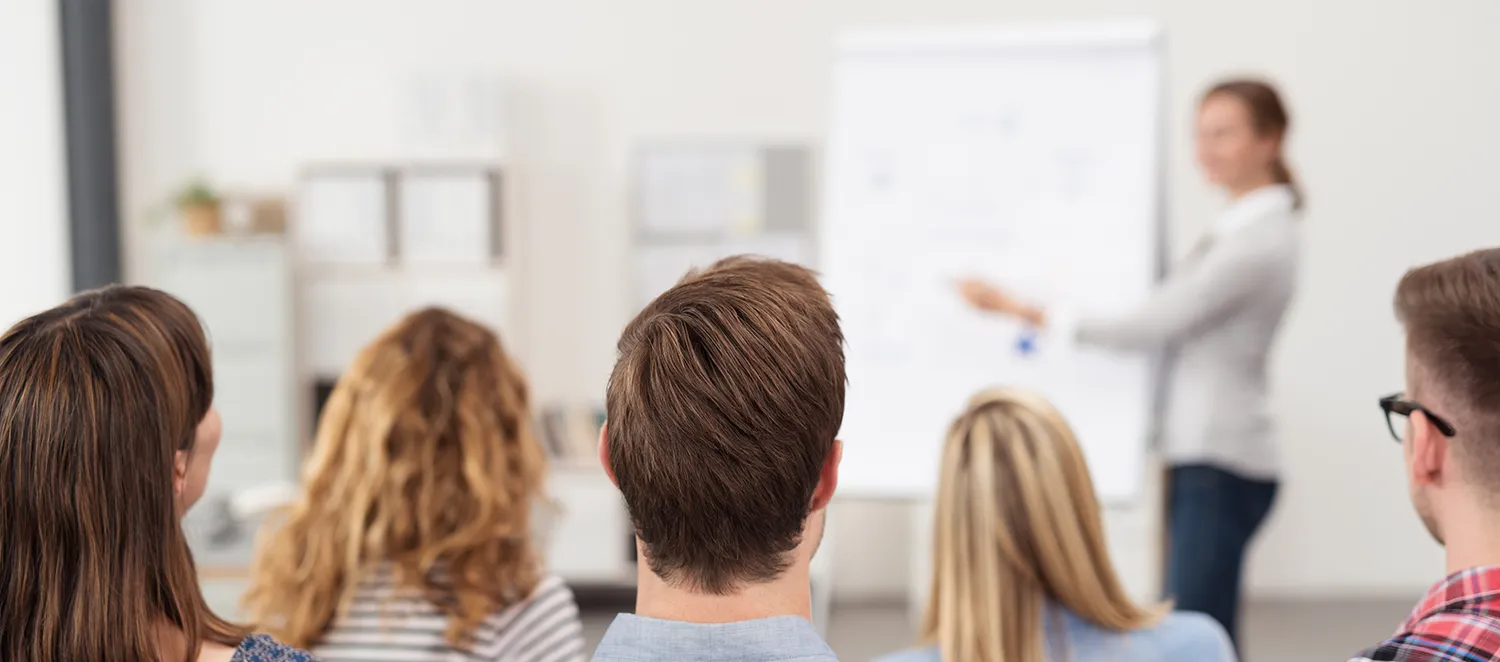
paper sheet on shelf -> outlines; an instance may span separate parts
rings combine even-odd
[[[485,171],[475,170],[470,172],[436,173],[415,173],[403,175],[401,182],[399,229],[399,260],[402,264],[489,265],[495,257],[492,251],[494,236],[499,230],[492,180]]]
[[[748,145],[649,145],[642,148],[638,162],[639,227],[645,234],[662,237],[713,237],[754,235],[764,226],[764,175],[759,150]]]
[[[388,260],[389,248],[386,181],[382,173],[372,170],[368,174],[344,173],[311,176],[303,181],[298,197],[298,210],[293,225],[293,234],[300,260],[305,262],[339,264],[382,264]]]

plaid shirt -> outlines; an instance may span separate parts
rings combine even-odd
[[[1456,573],[1434,587],[1417,607],[1395,636],[1355,657],[1351,662],[1395,661],[1400,662],[1487,662],[1500,659],[1500,566],[1484,566]]]

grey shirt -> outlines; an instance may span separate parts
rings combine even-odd
[[[1172,272],[1142,305],[1117,316],[1060,316],[1057,332],[1082,344],[1129,351],[1169,351],[1174,355],[1168,379],[1161,443],[1162,454],[1170,464],[1209,463],[1255,479],[1274,479],[1278,473],[1275,431],[1269,404],[1268,357],[1294,293],[1300,257],[1299,227],[1294,195],[1289,187],[1278,185],[1255,190],[1231,204],[1217,219],[1209,244]]]
[[[592,659],[596,662],[836,662],[837,658],[808,620],[795,616],[784,616],[730,623],[706,624],[671,621],[621,614],[613,622],[600,643]]]

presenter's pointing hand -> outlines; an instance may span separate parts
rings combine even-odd
[[[971,277],[959,280],[958,287],[960,295],[974,308],[981,310],[1006,314],[1011,314],[1015,302],[1010,295],[980,279]]]
[[[979,310],[992,312],[1011,317],[1036,327],[1046,326],[1046,315],[1043,309],[1029,304],[1006,291],[979,279],[970,277],[960,280],[958,284],[959,293],[970,305]]]

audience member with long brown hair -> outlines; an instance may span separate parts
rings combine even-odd
[[[545,475],[544,453],[530,431],[531,414],[525,377],[490,330],[444,310],[428,309],[411,314],[359,353],[325,405],[313,450],[303,472],[303,492],[282,522],[272,525],[259,549],[246,602],[252,617],[281,639],[311,648],[324,660],[449,660],[578,660],[584,656],[581,625],[572,595],[560,579],[545,575],[532,536],[532,509],[537,505]]]
[[[21,662],[288,662],[310,660],[306,653],[289,649],[220,619],[206,605],[179,518],[202,496],[222,427],[214,408],[210,350],[200,322],[187,306],[165,293],[140,287],[113,287],[80,294],[62,305],[22,321],[0,337],[0,585],[0,659]]]
[[[1107,552],[1098,504],[1084,456],[1069,426],[1054,407],[1038,396],[1009,388],[980,392],[951,426],[943,452],[938,492],[932,586],[921,629],[927,648],[887,657],[884,662],[1224,662],[1235,660],[1225,631],[1211,618],[1197,614],[1169,614],[1170,605],[1139,605],[1126,595]]]

